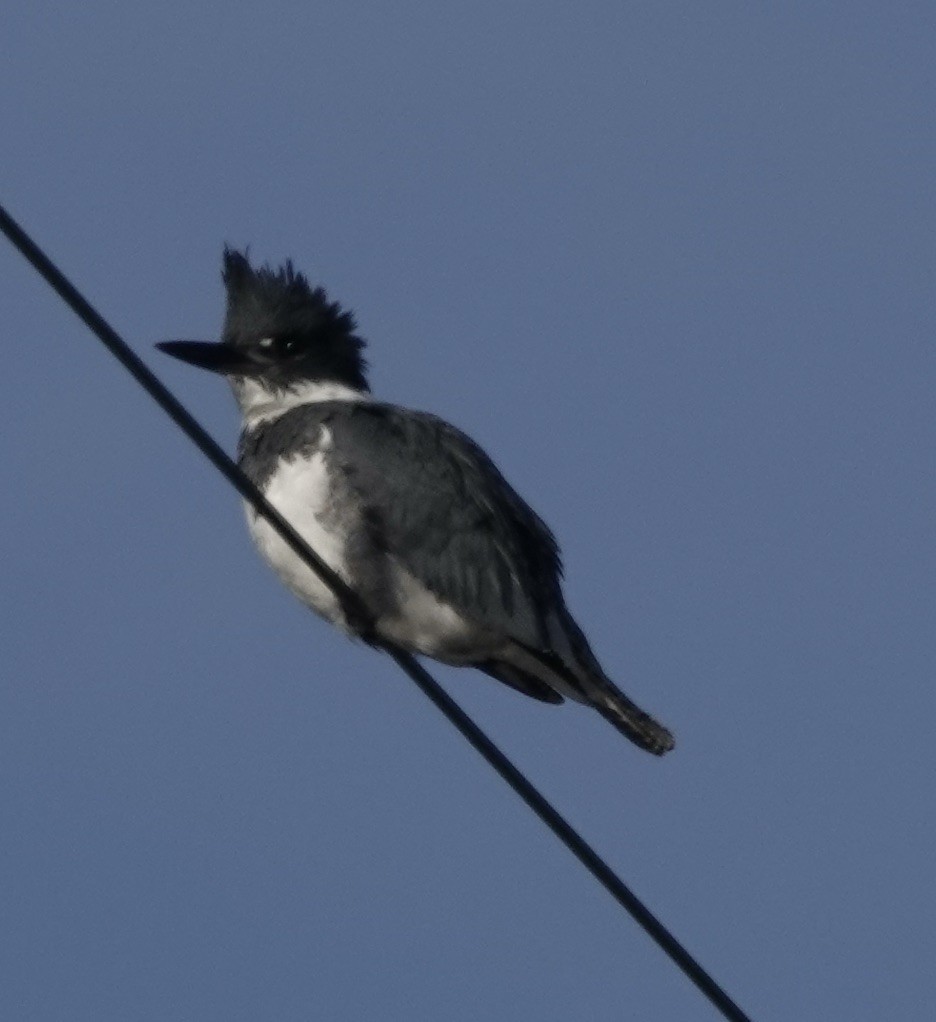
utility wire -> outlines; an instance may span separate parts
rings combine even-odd
[[[384,650],[525,802],[712,1003],[729,1022],[748,1022],[752,1021],[584,839],[486,735],[410,653],[375,637],[372,619],[355,592],[313,551],[209,434],[41,250],[4,208],[0,205],[0,230],[43,278],[233,486],[280,535],[336,595],[354,628],[369,645]]]

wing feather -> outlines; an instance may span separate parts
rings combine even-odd
[[[360,403],[329,419],[328,427],[335,432],[334,457],[347,482],[365,503],[376,541],[437,597],[478,621],[529,644],[548,645],[545,618],[558,599],[561,564],[558,547],[550,530],[507,482],[486,453],[462,432],[437,417],[375,403]]]

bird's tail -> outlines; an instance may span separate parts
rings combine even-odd
[[[655,755],[661,756],[675,747],[675,739],[671,732],[626,697],[605,674],[582,638],[574,666],[553,651],[538,650],[528,646],[519,647],[527,656],[526,662],[489,661],[475,666],[526,694],[547,702],[562,702],[562,697],[566,696],[592,707],[633,743]]]
[[[675,745],[675,738],[669,730],[629,700],[610,680],[602,676],[600,683],[594,687],[598,690],[588,692],[591,702],[601,715],[630,740],[640,747],[655,755],[660,756],[672,750]]]
[[[631,701],[606,675],[590,647],[584,634],[566,608],[562,607],[558,618],[563,636],[569,643],[569,657],[566,663],[575,662],[576,667],[572,672],[576,686],[584,699],[629,740],[652,754],[660,756],[672,750],[675,745],[674,734]]]

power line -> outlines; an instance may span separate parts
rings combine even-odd
[[[584,839],[460,707],[410,653],[375,637],[371,618],[355,592],[313,551],[208,433],[62,273],[1,205],[0,229],[24,257],[234,487],[334,592],[353,626],[366,642],[388,654],[471,744],[713,1004],[729,1022],[748,1022],[752,1021]]]

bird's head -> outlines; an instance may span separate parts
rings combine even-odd
[[[222,277],[227,293],[227,306],[221,339],[217,342],[178,340],[162,342],[156,346],[173,357],[228,377],[239,397],[244,388],[265,390],[275,395],[311,385],[332,385],[363,393],[367,393],[366,364],[362,354],[365,342],[355,334],[354,316],[329,299],[321,287],[311,288],[304,275],[295,271],[290,260],[276,270],[266,265],[254,269],[245,254],[226,247],[224,252]]]

